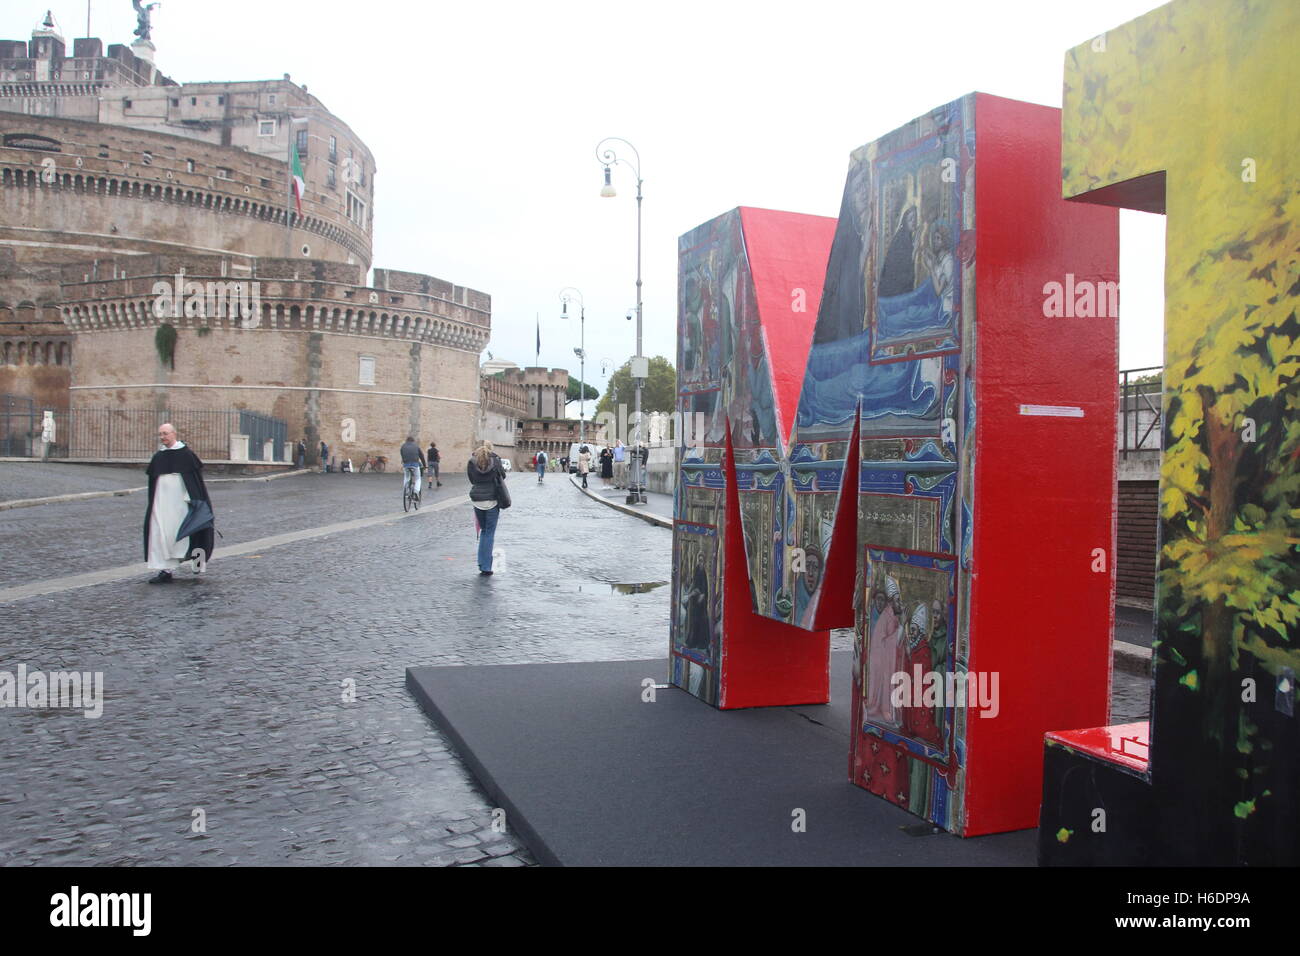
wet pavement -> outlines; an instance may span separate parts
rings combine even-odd
[[[149,586],[141,563],[139,578],[0,605],[0,670],[103,672],[103,716],[88,720],[78,710],[0,709],[0,860],[7,864],[519,864],[532,862],[517,840],[492,828],[492,810],[451,748],[404,690],[405,667],[412,665],[583,661],[651,657],[665,653],[668,603],[665,588],[625,595],[613,585],[669,579],[669,532],[618,515],[563,485],[511,480],[516,505],[500,518],[495,576],[477,575],[473,521],[462,478],[426,494],[421,514],[400,520],[400,476],[309,475],[276,481],[218,485],[211,488],[223,539],[205,576],[179,573],[171,586]],[[0,581],[23,582],[140,560],[141,497],[47,505],[0,514]],[[275,533],[390,512],[394,521],[222,561],[222,547]]]
[[[1138,646],[1151,648],[1154,637],[1154,612],[1150,609],[1139,609],[1120,606],[1116,608],[1115,639]]]
[[[0,502],[61,495],[139,487],[146,484],[143,465],[137,468],[84,465],[54,462],[0,461]]]
[[[144,499],[140,495],[46,505],[0,513],[0,588],[123,565],[137,565],[138,577],[0,604],[0,672],[73,670],[104,674],[103,713],[93,720],[65,708],[0,709],[0,864],[176,864],[527,865],[533,861],[508,828],[493,827],[493,810],[452,748],[404,689],[407,666],[646,659],[665,656],[668,627],[671,532],[620,514],[561,482],[510,476],[514,506],[500,517],[494,577],[477,575],[473,517],[462,476],[446,476],[443,489],[427,489],[421,513],[402,518],[399,475],[309,474],[275,481],[213,484],[211,490],[222,538],[206,575],[179,574],[171,586],[148,586],[140,551]],[[222,548],[357,518],[377,519],[368,526],[223,558]],[[1144,715],[1146,681],[1116,674],[1115,701],[1125,719]],[[833,632],[832,647],[851,647],[851,630]]]

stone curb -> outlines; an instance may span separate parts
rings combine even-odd
[[[597,494],[589,488],[583,489],[576,478],[570,474],[569,479],[571,484],[581,492],[589,497],[625,514],[635,517],[664,528],[673,529],[673,520],[649,512],[640,510],[622,503],[616,502]]]
[[[1114,640],[1113,645],[1113,653],[1114,669],[1139,676],[1150,676],[1152,664],[1152,649],[1124,641]]]
[[[0,511],[49,504],[128,495],[148,490],[146,485],[140,487],[70,494],[30,499],[19,499],[0,503]],[[226,478],[216,477],[204,480],[207,483],[261,481],[268,481],[291,476],[311,473],[311,469],[303,469],[260,476]]]

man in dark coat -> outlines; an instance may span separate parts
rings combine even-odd
[[[174,425],[164,424],[159,427],[159,439],[164,448],[154,454],[146,470],[148,477],[148,500],[143,530],[145,559],[150,569],[158,572],[148,583],[163,584],[172,581],[172,570],[193,559],[197,571],[202,570],[212,555],[215,531],[211,525],[178,541],[177,534],[188,515],[191,501],[202,501],[212,505],[202,477],[202,463],[196,454],[178,439]]]
[[[436,487],[441,487],[440,474],[440,453],[436,446],[436,442],[431,442],[426,456],[429,475],[436,483]]]

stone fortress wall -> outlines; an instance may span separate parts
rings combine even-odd
[[[0,111],[0,239],[29,262],[73,261],[109,251],[156,252],[181,249],[266,256],[301,255],[307,246],[305,257],[371,264],[371,236],[333,204],[308,189],[301,219],[293,210],[291,239],[285,221],[288,202],[285,163],[233,147],[190,141],[164,133],[115,127],[84,121],[27,117]]]
[[[179,84],[154,69],[151,45],[103,46],[98,38],[75,39],[71,58],[61,37],[51,28],[36,30],[30,43],[0,40],[0,393],[32,397],[43,407],[248,409],[286,420],[291,439],[307,438],[312,459],[322,437],[337,456],[392,455],[408,432],[456,457],[469,453],[478,418],[478,354],[490,335],[490,296],[431,276],[375,268],[371,284],[375,162],[358,135],[286,74],[282,80]],[[174,282],[183,269],[183,282],[257,283],[260,314],[253,324],[231,315],[158,315],[154,285]],[[292,208],[287,160],[291,142],[297,146],[306,185],[301,216]],[[163,322],[176,328],[175,367],[164,365],[153,340]]]
[[[377,288],[362,286],[359,265],[288,259],[238,259],[227,256],[131,256],[64,267],[63,321],[78,338],[78,360],[72,370],[72,404],[85,407],[157,408],[176,407],[249,408],[288,421],[291,439],[325,440],[338,456],[359,461],[369,454],[392,454],[408,432],[458,455],[469,453],[477,418],[477,357],[489,337],[490,301],[486,295],[425,276],[376,269]],[[248,318],[230,309],[203,308],[203,314],[185,315],[187,296],[168,309],[173,291],[220,285],[228,291],[234,282],[256,287],[257,312]],[[153,341],[163,321],[177,329],[172,364],[165,364]]]

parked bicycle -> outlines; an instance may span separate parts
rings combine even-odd
[[[365,460],[358,470],[359,474],[367,471],[380,472],[384,472],[386,466],[387,460],[386,456],[367,456]]]

